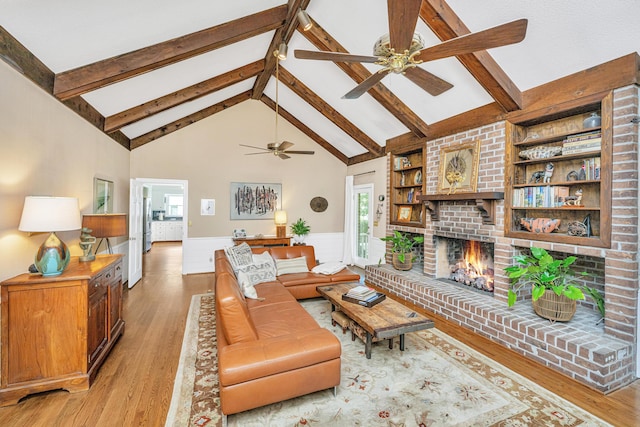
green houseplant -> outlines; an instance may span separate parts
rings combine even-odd
[[[303,244],[305,237],[309,234],[310,230],[310,226],[305,223],[307,222],[300,217],[297,221],[291,224],[291,231],[294,236],[294,241],[298,244]]]
[[[381,238],[381,240],[391,242],[392,259],[394,268],[401,270],[407,270],[411,269],[414,258],[413,249],[416,245],[424,242],[424,236],[414,236],[394,230],[392,235]],[[407,254],[411,255],[407,260]]]
[[[531,256],[525,255],[514,256],[515,265],[505,268],[511,282],[508,294],[508,307],[514,306],[519,291],[526,286],[532,286],[532,303],[537,314],[552,321],[558,320],[563,321],[570,320],[575,312],[577,299],[585,299],[584,290],[595,300],[601,315],[604,317],[604,300],[601,293],[595,289],[580,285],[574,280],[576,276],[589,276],[587,272],[575,273],[571,267],[577,259],[575,256],[569,256],[563,259],[556,259],[543,248],[531,247]]]

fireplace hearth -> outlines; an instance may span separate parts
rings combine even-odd
[[[437,252],[438,278],[450,282],[492,294],[494,289],[494,244],[487,242],[437,237]]]

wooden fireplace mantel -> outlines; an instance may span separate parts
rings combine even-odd
[[[495,225],[495,212],[496,200],[500,200],[504,199],[504,192],[479,192],[477,193],[465,193],[443,194],[428,194],[417,196],[417,200],[424,202],[426,208],[430,213],[432,221],[439,221],[439,210],[440,202],[467,200],[475,200],[476,205],[482,216],[483,224]]]

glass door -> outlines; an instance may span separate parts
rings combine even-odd
[[[355,247],[354,261],[357,266],[362,268],[371,263],[369,259],[370,255],[370,245],[373,228],[373,184],[354,185],[354,193],[355,203],[354,203],[356,223],[354,229],[356,246]]]

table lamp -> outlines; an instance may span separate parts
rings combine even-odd
[[[55,232],[81,229],[81,220],[78,199],[71,197],[48,197],[26,196],[20,223],[18,229],[27,232],[47,232],[51,233],[39,248],[35,256],[35,267],[44,276],[55,276],[61,274],[68,265],[70,258],[68,247],[57,236]]]
[[[96,254],[102,242],[105,238],[109,255],[113,253],[109,238],[114,237],[125,236],[127,233],[127,225],[126,214],[122,213],[116,213],[114,214],[91,214],[83,215],[82,222],[82,227],[87,228],[92,230],[91,235],[101,239],[95,249]]]
[[[276,235],[278,238],[282,238],[286,237],[286,233],[287,215],[285,210],[279,210],[274,212],[274,221],[276,225]]]

